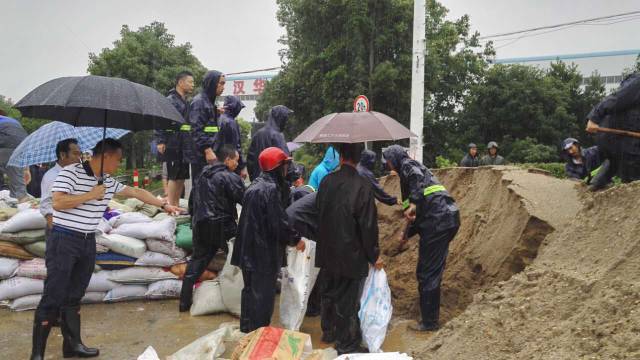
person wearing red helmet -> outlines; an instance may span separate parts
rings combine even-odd
[[[277,277],[285,257],[285,245],[297,246],[298,250],[304,251],[304,243],[289,225],[285,210],[289,201],[289,187],[286,176],[291,159],[284,151],[275,147],[269,147],[260,153],[258,160],[262,173],[251,184],[244,194],[243,207],[239,222],[237,235],[233,249],[231,264],[241,268],[244,282],[241,299],[240,331],[247,333],[270,324],[275,302]]]

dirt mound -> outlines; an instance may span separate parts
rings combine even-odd
[[[640,183],[620,186],[598,194],[580,194],[586,204],[568,224],[559,227],[543,241],[537,256],[525,270],[513,276],[508,280],[480,290],[464,312],[446,324],[442,330],[419,346],[413,353],[418,359],[640,359],[640,223],[637,208],[640,198]],[[553,205],[540,203],[545,207],[553,211]]]
[[[475,169],[455,168],[441,171],[436,174],[456,200],[461,212],[461,227],[458,234],[451,244],[442,290],[441,320],[445,322],[462,313],[471,302],[475,293],[520,272],[536,258],[540,246],[546,236],[564,223],[569,222],[578,210],[579,204],[573,184],[543,175],[513,168],[494,169],[490,168]],[[395,256],[385,256],[385,260],[394,302],[394,314],[415,319],[419,313],[417,286],[415,271],[418,254],[418,236],[410,239],[410,248]],[[405,225],[401,210],[380,204],[378,210],[380,221],[380,242],[383,253],[395,248],[399,237]],[[390,193],[399,194],[399,178],[387,177],[381,182]],[[548,210],[543,210],[540,204],[549,204]]]

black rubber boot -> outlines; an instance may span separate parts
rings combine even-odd
[[[79,306],[74,307],[69,307],[62,309],[61,327],[63,338],[63,358],[77,357],[86,358],[99,356],[99,349],[86,347],[82,342],[81,337],[81,321],[79,311]]]
[[[34,320],[33,328],[32,343],[32,353],[30,359],[33,360],[43,360],[46,346],[47,339],[51,329],[52,325],[49,321],[44,321]]]
[[[422,322],[418,322],[418,324],[410,327],[413,331],[435,331],[439,329],[439,320],[440,298],[440,287],[433,290],[427,291],[421,297],[420,301],[421,308]]]
[[[194,280],[189,277],[185,276],[183,280],[182,285],[179,304],[179,312],[185,312],[190,310],[192,303],[193,292]]]

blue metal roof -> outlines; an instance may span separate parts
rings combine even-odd
[[[534,62],[561,60],[582,59],[587,58],[610,57],[615,56],[636,55],[636,56],[640,54],[640,49],[635,49],[629,50],[608,51],[602,52],[580,53],[576,54],[554,55],[545,56],[525,57],[498,59],[491,62],[495,64],[508,64],[513,63]]]

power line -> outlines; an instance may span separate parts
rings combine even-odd
[[[495,34],[479,37],[479,40],[482,40],[527,33],[543,30],[553,29],[566,27],[580,25],[610,25],[608,24],[587,24],[604,20],[613,19],[624,21],[636,20],[636,17],[629,17],[629,15],[636,15],[640,14],[640,10],[630,12],[587,19],[580,20],[564,23],[552,25],[544,26],[521,30]],[[627,17],[626,19],[623,17]]]
[[[273,68],[268,68],[252,70],[225,74],[226,75],[237,75],[253,73],[257,72],[268,71],[279,70],[282,68],[280,67],[271,67]]]

